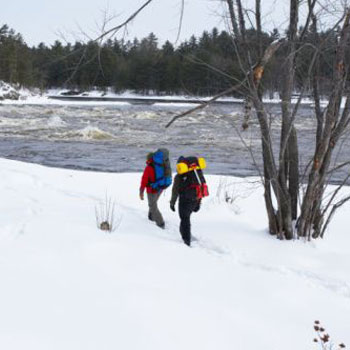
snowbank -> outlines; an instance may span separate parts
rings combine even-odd
[[[254,182],[238,178],[207,177],[211,194],[198,214],[193,215],[193,231],[198,240],[190,249],[182,243],[178,233],[178,216],[168,208],[170,190],[160,199],[160,206],[166,221],[166,230],[161,230],[147,220],[147,203],[138,199],[139,174],[110,174],[64,170],[0,159],[0,274],[1,278],[0,299],[0,348],[8,350],[78,350],[116,349],[149,350],[218,350],[234,349],[253,350],[260,349],[293,350],[312,349],[313,330],[312,326],[315,319],[320,319],[334,339],[350,344],[350,238],[347,231],[349,206],[343,208],[335,220],[325,240],[311,243],[277,241],[265,232],[266,224],[261,187]],[[116,231],[110,234],[96,229],[95,208],[107,193],[117,200],[116,218],[120,223]],[[220,199],[226,190],[234,202],[230,204]]]
[[[203,97],[199,96],[173,95],[143,95],[137,94],[131,91],[126,91],[122,93],[116,93],[110,88],[105,91],[100,90],[82,91],[84,92],[64,89],[50,89],[46,92],[42,93],[37,90],[33,91],[26,89],[16,90],[8,84],[4,83],[7,86],[2,94],[0,85],[0,98],[3,104],[30,105],[129,105],[133,99],[141,99],[147,101],[154,101],[155,105],[166,107],[184,107],[188,108],[194,105],[193,101],[198,99],[198,103],[210,100],[212,96]],[[244,99],[240,98],[226,97],[222,97],[217,101],[244,104]],[[264,98],[264,103],[272,105],[280,104],[281,100],[276,96],[272,99],[268,98]],[[312,107],[313,103],[312,99],[306,97],[301,100],[301,104]],[[13,98],[5,94],[8,88],[11,89],[11,94],[15,94]],[[321,100],[321,106],[326,107],[328,100]],[[66,100],[53,99],[49,97],[66,97]],[[82,100],[69,100],[69,97],[78,97]],[[291,103],[296,103],[299,98],[293,97]],[[115,98],[123,99],[123,101],[114,101]],[[343,108],[345,104],[345,97],[342,102]],[[96,99],[90,102],[89,98]]]
[[[13,87],[11,85],[0,80],[0,100],[6,100],[4,99],[13,100],[18,100],[20,96],[20,93]]]

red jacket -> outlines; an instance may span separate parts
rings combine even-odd
[[[140,193],[143,193],[146,187],[147,193],[158,193],[158,191],[152,188],[150,185],[153,182],[155,182],[155,171],[153,166],[151,165],[152,161],[146,161],[147,164],[144,170],[141,181],[140,189]]]

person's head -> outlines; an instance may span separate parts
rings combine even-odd
[[[185,157],[184,156],[180,156],[177,161],[177,163],[180,163],[184,161],[185,159]]]
[[[146,161],[150,161],[152,158],[154,153],[153,152],[149,152],[146,156]]]

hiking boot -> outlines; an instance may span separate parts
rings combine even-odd
[[[184,240],[185,245],[189,246],[190,248],[191,246],[191,240]]]
[[[159,225],[156,225],[162,229],[165,229],[165,223],[163,223]]]
[[[151,221],[154,221],[152,217],[152,215],[149,211],[148,215],[148,219]]]

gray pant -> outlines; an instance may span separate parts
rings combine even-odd
[[[158,192],[160,193],[147,193],[148,202],[149,208],[149,218],[153,221],[155,221],[158,226],[164,226],[164,221],[162,215],[159,210],[157,204],[159,198],[162,192]]]

